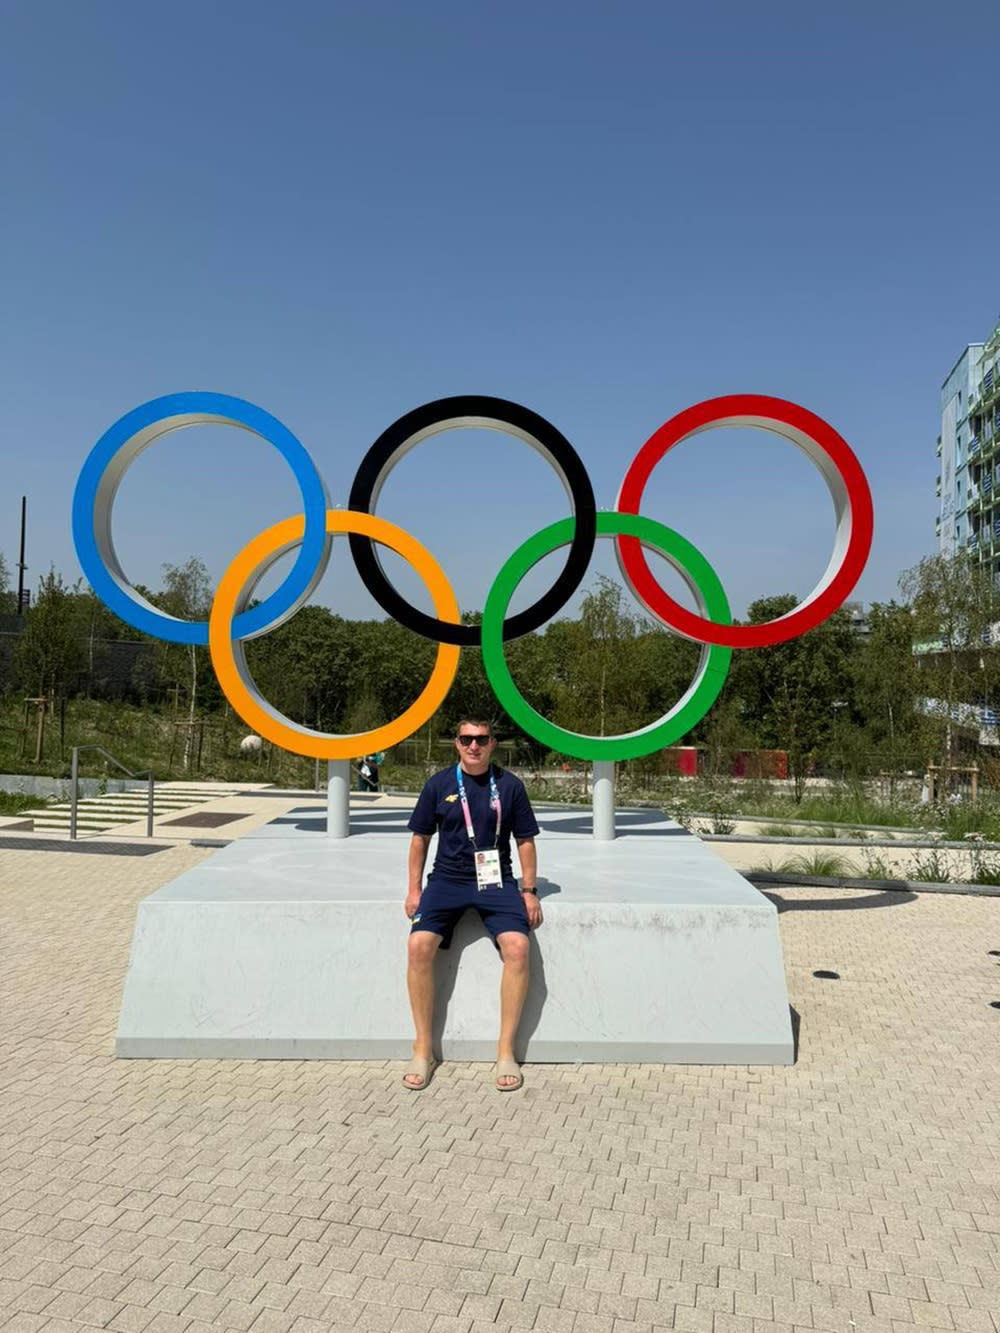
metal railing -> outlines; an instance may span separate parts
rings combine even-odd
[[[99,744],[73,747],[71,759],[71,799],[69,836],[71,840],[77,837],[77,812],[79,797],[78,785],[79,769],[79,755],[84,751],[96,750],[130,778],[135,779],[146,778],[148,788],[146,837],[153,837],[154,801],[154,776],[152,771],[135,773],[128,769]]]

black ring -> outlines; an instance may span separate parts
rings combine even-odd
[[[570,494],[575,518],[575,530],[564,567],[551,589],[529,608],[504,621],[503,640],[512,640],[534,631],[561,610],[582,583],[592,555],[596,538],[596,505],[591,482],[579,456],[563,435],[543,417],[517,403],[489,396],[462,395],[429,402],[405,414],[384,431],[362,459],[351,488],[348,509],[373,513],[382,486],[397,461],[426,437],[452,428],[489,427],[522,437],[550,462]],[[400,624],[432,640],[464,647],[481,645],[481,628],[477,625],[454,625],[424,614],[401,597],[382,570],[375,541],[355,533],[349,535],[351,553],[363,583],[380,606]]]

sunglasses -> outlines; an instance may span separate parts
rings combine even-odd
[[[474,744],[484,746],[490,743],[493,738],[490,734],[461,734],[457,736],[458,742],[464,747],[468,747]]]

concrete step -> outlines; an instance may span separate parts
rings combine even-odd
[[[95,806],[86,806],[81,803],[78,807],[79,815],[85,815],[116,818],[121,817],[130,817],[134,814],[145,814],[147,809],[145,805],[140,807],[128,806],[117,807]],[[55,805],[48,807],[41,807],[25,813],[45,815],[55,813],[70,813],[70,805]],[[171,813],[192,807],[189,805],[179,806],[155,804],[153,808],[155,813]]]
[[[101,832],[119,825],[133,823],[145,817],[148,809],[148,796],[145,791],[137,790],[80,799],[77,806],[77,826],[88,832]],[[239,793],[239,789],[194,787],[164,784],[154,789],[153,812],[155,818]],[[33,821],[36,829],[68,830],[71,822],[71,804],[67,801],[60,801],[23,812],[22,818]]]
[[[97,801],[79,802],[77,809],[77,826],[88,830],[101,831],[120,825],[133,823],[147,816],[147,803]],[[24,812],[25,818],[34,820],[35,828],[69,828],[72,814],[70,804],[60,803]],[[205,802],[184,801],[178,802],[155,800],[153,808],[154,819],[163,817]]]

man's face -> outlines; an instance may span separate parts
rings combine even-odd
[[[480,724],[464,723],[459,730],[455,743],[463,769],[472,774],[485,773],[488,769],[496,743],[489,729]]]

